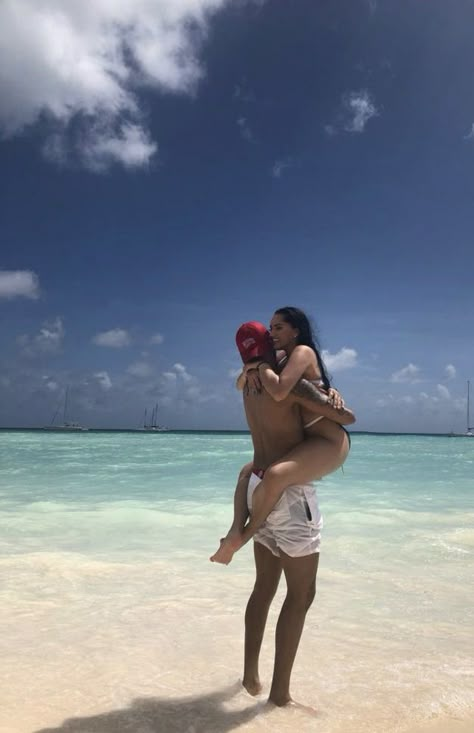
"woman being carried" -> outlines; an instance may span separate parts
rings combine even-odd
[[[344,463],[350,449],[350,438],[341,425],[356,422],[353,413],[346,409],[340,409],[340,418],[316,417],[306,409],[301,408],[305,439],[282,459],[274,463],[263,472],[249,463],[240,473],[237,491],[253,472],[262,475],[262,480],[253,493],[249,523],[244,527],[240,518],[235,515],[233,524],[216,553],[211,557],[212,561],[228,564],[234,555],[255,533],[265,521],[280,499],[286,488],[290,486],[307,484],[334,471]],[[291,307],[277,309],[271,321],[270,331],[274,347],[278,352],[285,352],[275,371],[267,361],[253,360],[245,365],[237,383],[238,389],[248,388],[247,380],[252,380],[253,388],[258,388],[255,378],[256,373],[263,388],[277,401],[285,399],[301,379],[309,380],[319,389],[327,392],[331,387],[308,319],[301,309]]]

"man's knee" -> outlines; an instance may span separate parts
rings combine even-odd
[[[288,589],[287,595],[287,599],[293,606],[305,611],[309,610],[315,598],[316,592],[315,584],[312,584],[308,587],[301,587],[293,589]]]
[[[310,588],[308,590],[306,599],[307,607],[306,605],[306,610],[310,610],[309,609],[314,601],[316,594],[316,588],[315,584]]]
[[[269,603],[272,601],[276,593],[278,586],[278,581],[274,580],[270,581],[269,579],[264,578],[256,580],[252,593],[253,598],[256,602]]]

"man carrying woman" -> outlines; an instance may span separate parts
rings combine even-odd
[[[245,617],[245,655],[243,684],[249,693],[255,695],[261,691],[258,662],[268,611],[283,571],[287,584],[287,594],[277,623],[274,671],[269,700],[280,707],[292,702],[289,689],[291,672],[307,612],[314,599],[322,522],[314,488],[309,481],[336,467],[336,455],[345,457],[343,444],[324,423],[353,423],[355,418],[348,409],[331,407],[327,394],[321,391],[310,360],[290,372],[290,379],[279,378],[273,340],[263,325],[253,322],[242,326],[237,333],[237,342],[244,364],[245,377],[253,381],[250,388],[241,380],[245,410],[254,448],[253,463],[245,466],[240,473],[234,499],[234,520],[227,536],[211,560],[228,564],[234,553],[253,535],[256,570],[255,586],[248,602]],[[323,451],[321,459],[305,461],[311,450],[301,449],[305,442],[315,439],[313,433],[305,434],[309,414],[323,418],[315,423],[322,428],[319,439],[328,443],[329,458]],[[272,337],[278,329],[278,348],[285,350],[290,332],[282,337],[276,321],[272,320]],[[263,487],[256,513],[253,497]],[[259,380],[253,379],[253,369],[258,370]],[[277,388],[281,390],[275,399],[272,394]],[[317,443],[311,447],[316,451],[321,447]],[[290,366],[291,356],[283,370]],[[245,525],[250,511],[250,522]]]

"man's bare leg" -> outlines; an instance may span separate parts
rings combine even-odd
[[[290,691],[290,679],[294,661],[299,644],[307,612],[313,602],[316,590],[316,577],[319,559],[319,552],[300,558],[292,558],[281,551],[281,561],[287,584],[287,594],[281,610],[276,629],[275,658],[273,677],[269,700],[278,706],[286,705],[292,702]]]
[[[256,579],[254,588],[248,602],[245,615],[245,648],[243,685],[252,696],[260,693],[262,688],[259,677],[258,664],[260,651],[269,609],[278,586],[282,570],[281,560],[272,554],[268,549],[258,542],[254,542],[254,553],[256,569]]]

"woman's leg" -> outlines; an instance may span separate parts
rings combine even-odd
[[[252,497],[252,508],[249,521],[241,533],[228,536],[211,559],[216,562],[227,564],[231,562],[233,556],[255,533],[261,526],[280,499],[284,491],[288,486],[305,484],[331,473],[342,465],[349,451],[349,441],[346,433],[341,429],[341,435],[336,439],[331,441],[319,436],[308,437],[280,460],[271,465],[266,471],[263,479],[256,488]]]
[[[209,558],[213,562],[220,562],[219,557],[219,553],[224,544],[227,540],[239,539],[243,530],[249,514],[247,500],[248,483],[252,472],[252,462],[244,465],[240,471],[234,495],[234,512],[232,524],[225,538],[221,538],[220,542],[220,546],[216,553]]]
[[[266,519],[281,497],[284,491],[288,486],[306,484],[332,472],[342,465],[349,451],[349,445],[347,435],[342,431],[341,438],[333,442],[319,436],[307,438],[286,455],[283,459],[274,463],[266,471],[263,479],[256,488],[252,497],[252,508],[249,522],[245,527],[241,536],[242,544],[246,543],[255,533]]]

